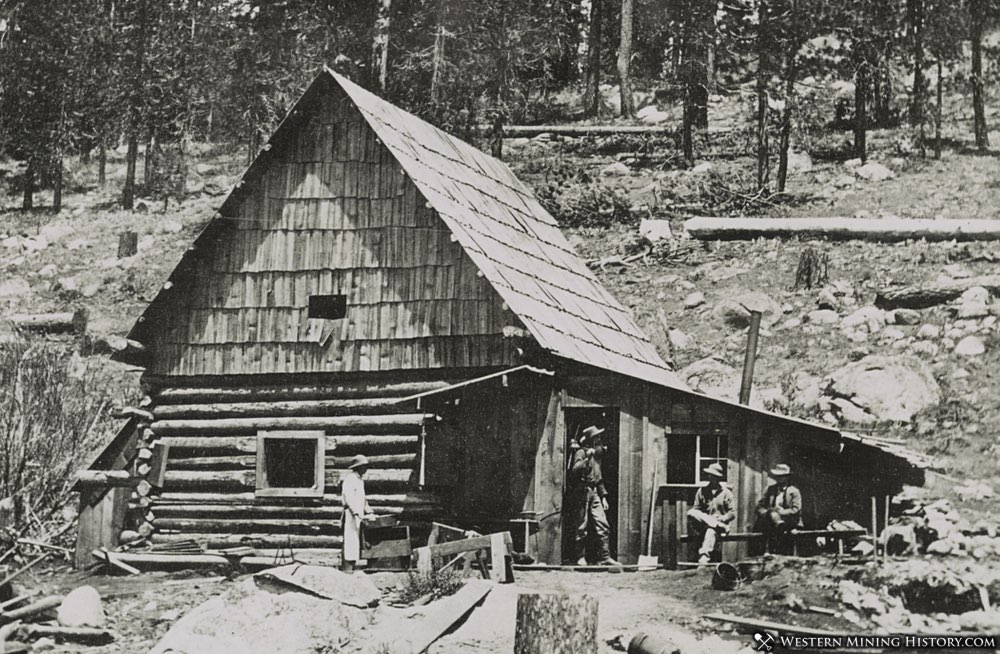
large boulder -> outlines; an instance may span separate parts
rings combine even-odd
[[[717,357],[706,357],[690,364],[678,372],[681,377],[692,390],[711,396],[731,401],[738,401],[742,377],[741,371],[729,366]],[[779,411],[787,410],[789,401],[779,388],[752,387],[750,397],[750,406],[755,408]]]
[[[892,356],[870,355],[840,368],[828,377],[826,385],[826,395],[848,399],[854,404],[882,421],[908,422],[920,411],[936,404],[941,400],[940,389],[927,364],[915,358],[903,356]]]
[[[745,329],[750,325],[751,311],[756,310],[762,313],[761,324],[766,327],[773,325],[782,315],[781,307],[774,300],[764,293],[753,291],[747,291],[730,298],[721,299],[713,308],[712,315],[715,320],[732,329]]]
[[[57,611],[57,618],[60,625],[66,627],[104,627],[106,618],[102,605],[100,596],[97,590],[90,586],[81,586],[70,592],[64,599]]]

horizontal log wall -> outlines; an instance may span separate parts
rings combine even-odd
[[[249,187],[239,208],[210,243],[188,256],[186,274],[158,297],[156,316],[147,316],[143,326],[151,353],[151,371],[172,375],[200,375],[374,371],[392,369],[494,366],[514,363],[515,349],[503,336],[503,328],[518,323],[400,167],[345,97],[327,97],[288,142],[278,143],[266,169],[259,178],[243,181]],[[310,295],[346,294],[348,315],[339,321],[308,318]]]
[[[170,386],[167,379],[154,383],[151,431],[169,452],[163,488],[134,501],[131,508],[137,521],[152,524],[152,543],[167,543],[193,539],[210,548],[249,543],[256,547],[284,547],[290,538],[293,547],[336,548],[340,546],[342,507],[341,480],[355,455],[364,453],[372,464],[364,479],[370,502],[376,515],[392,515],[411,527],[414,534],[425,533],[430,521],[446,519],[447,509],[437,495],[419,490],[420,446],[423,431],[436,429],[437,415],[415,411],[416,401],[399,402],[409,394],[442,388],[444,381],[400,382],[388,379],[331,383],[321,386],[292,382],[282,385],[252,385],[236,379],[232,387]],[[256,492],[258,430],[275,431],[317,430],[325,432],[324,494],[320,497],[257,497]]]

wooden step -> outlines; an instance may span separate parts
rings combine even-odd
[[[260,430],[320,430],[330,433],[355,434],[370,434],[419,433],[423,423],[436,419],[433,414],[412,413],[384,415],[358,415],[327,417],[244,418],[173,420],[155,420],[151,425],[151,430],[160,436],[191,436],[212,434],[223,435],[255,435]]]
[[[193,456],[218,456],[248,454],[257,454],[257,436],[219,436],[187,437],[167,436],[161,441],[170,448],[171,458],[188,455]],[[332,449],[338,455],[346,456],[362,453],[367,455],[415,452],[419,446],[419,436],[391,434],[381,435],[355,435],[327,435],[325,441],[328,454]]]

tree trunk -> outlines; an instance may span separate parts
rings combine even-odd
[[[758,66],[757,79],[757,192],[767,192],[769,177],[768,111],[767,92],[768,79],[770,75],[768,33],[769,25],[768,6],[765,0],[759,0],[759,24],[757,42]]]
[[[153,191],[154,174],[157,163],[156,140],[151,132],[146,142],[145,146],[143,176],[143,185],[147,195]]]
[[[53,190],[53,197],[52,212],[57,213],[61,212],[62,206],[63,186],[64,182],[63,159],[61,151],[57,155],[53,164],[54,171]]]
[[[855,80],[854,120],[855,156],[865,162],[867,157],[866,144],[866,132],[868,123],[867,108],[868,93],[870,81],[870,66],[867,60],[863,58],[857,65]]]
[[[99,145],[98,174],[98,184],[100,188],[104,188],[106,184],[107,156],[107,150],[105,141],[102,139]]]
[[[785,80],[785,104],[782,116],[779,150],[779,161],[777,175],[777,191],[782,194],[786,188],[792,119],[792,114],[795,96],[795,84],[797,73],[797,60],[798,42],[793,34],[786,51]],[[792,0],[789,17],[792,32],[796,31],[796,1]]]
[[[438,0],[436,10],[437,17],[432,59],[432,73],[430,94],[432,103],[437,103],[440,98],[440,89],[442,81],[443,69],[445,61],[445,41],[446,33],[445,26],[447,3],[448,0]]]
[[[984,88],[982,64],[982,43],[983,23],[985,19],[985,13],[982,0],[972,0],[970,5],[972,58],[971,73],[971,80],[973,100],[975,145],[978,150],[985,151],[989,148],[988,129],[986,121],[984,101]]]
[[[708,61],[709,57],[708,36],[714,23],[714,4],[703,0],[696,0],[689,8],[689,13],[684,19],[684,26],[682,30],[683,49],[682,60],[683,79],[685,86],[685,93],[689,103],[690,120],[693,128],[708,129]]]
[[[912,99],[909,112],[910,121],[912,125],[921,125],[924,119],[924,112],[926,88],[926,84],[923,72],[924,66],[923,33],[924,9],[924,0],[908,0],[907,5],[912,38],[913,78]]]
[[[694,115],[696,110],[694,106],[694,101],[692,97],[692,87],[686,84],[685,89],[682,120],[682,150],[685,163],[689,167],[694,166],[693,139]]]
[[[621,20],[620,41],[617,62],[617,69],[620,87],[621,115],[631,117],[636,113],[635,103],[630,73],[633,37],[633,20],[634,0],[622,0],[621,9]]]
[[[126,159],[126,173],[124,183],[122,199],[122,205],[124,209],[130,210],[134,207],[135,193],[135,185],[138,151],[138,141],[137,126],[131,126],[128,136]]]
[[[379,0],[378,11],[375,26],[375,35],[372,46],[372,71],[373,85],[378,92],[384,94],[387,82],[387,72],[391,0]]]
[[[28,159],[24,175],[22,205],[22,210],[31,210],[34,205],[34,194],[35,176],[36,176],[34,156],[30,155]]]
[[[601,29],[603,0],[591,0],[591,8],[588,29],[587,68],[584,101],[584,116],[598,116],[600,109],[601,47]]]
[[[935,118],[935,138],[934,155],[935,159],[941,159],[941,127],[942,123],[943,77],[943,65],[939,56],[936,67],[937,79]]]
[[[554,654],[597,654],[598,600],[592,597],[554,594],[521,593],[518,597],[516,619],[514,654],[532,654],[543,652]]]

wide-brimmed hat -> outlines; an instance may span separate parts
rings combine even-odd
[[[778,477],[789,476],[791,473],[790,467],[785,464],[778,464],[768,472],[773,477]]]
[[[719,478],[725,478],[725,473],[720,463],[716,462],[711,464],[705,468],[702,472],[707,475]]]
[[[369,467],[370,463],[367,457],[362,454],[354,456],[351,462],[348,467],[351,469],[355,469],[365,467]]]
[[[591,439],[605,432],[605,428],[600,428],[594,425],[591,425],[583,430],[582,435],[583,439]]]

